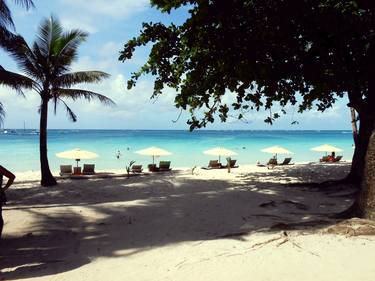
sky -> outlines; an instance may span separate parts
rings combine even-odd
[[[173,130],[188,129],[186,122],[189,116],[186,112],[178,118],[180,111],[174,105],[175,90],[167,89],[165,93],[156,100],[150,100],[153,89],[153,80],[151,76],[141,77],[136,87],[131,90],[127,90],[127,81],[132,73],[138,69],[146,62],[150,48],[149,46],[137,50],[133,58],[125,63],[118,61],[119,53],[125,43],[130,39],[138,35],[143,22],[157,22],[181,24],[187,16],[187,9],[181,9],[170,14],[163,14],[150,5],[149,0],[113,0],[109,1],[101,0],[34,0],[35,8],[28,11],[9,2],[16,28],[16,32],[22,35],[30,45],[34,41],[41,20],[51,15],[57,16],[65,29],[79,28],[90,33],[87,41],[80,46],[78,59],[72,66],[72,71],[93,70],[105,71],[110,74],[110,78],[99,84],[85,85],[85,88],[107,96],[116,102],[116,107],[105,107],[97,102],[75,101],[68,101],[69,105],[78,116],[78,121],[74,123],[69,121],[63,108],[58,108],[56,115],[49,113],[48,128],[53,129],[166,129]],[[231,116],[226,123],[222,123],[218,120],[213,124],[208,124],[207,129],[226,130],[351,130],[350,111],[346,106],[346,97],[336,103],[334,107],[323,113],[312,110],[301,114],[297,113],[297,109],[292,107],[287,108],[287,115],[282,116],[271,126],[263,122],[269,112],[251,112],[246,115],[243,122]],[[39,103],[39,96],[34,92],[25,92],[26,98],[21,97],[8,88],[0,87],[0,99],[6,110],[5,128],[23,128],[25,122],[26,128],[37,128],[39,123],[38,107]],[[0,64],[7,69],[15,72],[19,72],[14,62],[4,51],[0,50]],[[227,101],[234,97],[228,92]],[[295,120],[298,124],[291,125]]]

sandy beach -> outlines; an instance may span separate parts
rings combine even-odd
[[[40,187],[29,174],[28,182],[18,181],[8,193],[9,204],[4,208],[5,226],[4,238],[1,242],[0,280],[218,280],[374,280],[375,238],[370,236],[337,235],[324,233],[324,229],[333,222],[327,216],[345,209],[352,201],[352,190],[320,191],[302,186],[287,185],[293,183],[322,181],[342,177],[349,169],[349,163],[335,164],[299,164],[270,170],[252,165],[242,165],[228,174],[226,170],[194,170],[180,169],[167,173],[157,173],[132,177],[128,179],[123,177],[87,180],[61,180],[58,186],[50,188]],[[298,226],[284,232],[277,227],[285,224]]]

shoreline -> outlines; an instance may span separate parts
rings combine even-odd
[[[30,171],[13,172],[16,176],[16,183],[21,183],[36,182],[40,180],[41,175],[41,171],[28,170]],[[277,169],[281,167],[286,168],[295,166],[314,165],[320,165],[328,167],[340,165],[351,164],[352,160],[345,160],[337,163],[331,163],[309,162],[297,162],[292,165],[280,166],[274,167]],[[267,167],[260,167],[255,164],[251,164],[240,164],[238,168],[232,168],[230,173],[234,174],[258,171],[267,170]],[[126,172],[126,168],[122,169],[102,169],[95,171],[98,173],[104,173],[113,174],[114,176],[123,175],[125,176]],[[177,172],[190,172],[192,169],[192,167],[184,167],[172,167],[172,171]],[[61,180],[68,179],[60,176],[58,170],[52,171],[52,173],[55,177]],[[228,170],[225,168],[216,170],[207,170],[210,171],[214,171],[225,172]],[[143,174],[159,174],[157,173],[150,173],[144,168]],[[197,166],[195,171],[199,171],[203,170],[202,167]],[[161,174],[166,174],[164,173],[158,173]]]

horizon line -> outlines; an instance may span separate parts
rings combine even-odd
[[[194,131],[353,131],[350,129],[213,129],[202,128],[193,130]],[[46,130],[64,130],[75,131],[84,130],[91,131],[95,130],[108,131],[189,131],[189,129],[118,129],[96,128],[78,128],[80,129],[72,128],[49,128]],[[0,130],[39,130],[39,128],[26,128],[28,129],[20,128],[3,128]]]

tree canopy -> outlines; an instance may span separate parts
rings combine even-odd
[[[152,47],[148,61],[128,80],[128,88],[135,86],[138,78],[146,73],[155,75],[153,96],[160,95],[165,87],[171,87],[177,90],[175,105],[179,108],[191,110],[191,117],[188,123],[192,129],[205,126],[209,122],[213,122],[217,116],[223,121],[227,120],[229,109],[238,110],[238,117],[243,118],[242,112],[249,110],[272,109],[275,104],[284,109],[289,104],[298,106],[300,113],[316,105],[321,112],[330,107],[334,102],[348,93],[351,107],[355,108],[360,114],[371,115],[371,104],[375,104],[372,81],[372,63],[374,59],[375,1],[323,0],[234,0],[228,1],[210,0],[152,0],[153,5],[162,11],[168,13],[183,6],[189,6],[189,17],[180,25],[156,23],[144,23],[140,35],[128,41],[121,53],[120,60],[131,59],[136,47],[151,43]],[[236,100],[231,104],[226,104],[223,97],[229,92],[236,93]],[[280,115],[277,111],[265,120],[271,123]]]

